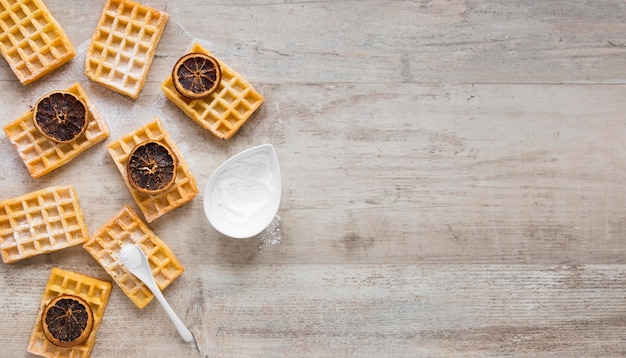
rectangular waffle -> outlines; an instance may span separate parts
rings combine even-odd
[[[86,74],[92,80],[112,90],[136,99],[143,88],[155,52],[168,19],[168,13],[131,1],[121,0],[106,0],[101,16],[88,47],[85,65]]]
[[[188,167],[181,154],[157,117],[154,120],[133,132],[108,145],[108,150],[123,178],[134,199],[144,215],[147,222],[151,222],[166,213],[190,201],[198,192],[194,177]],[[152,140],[157,141],[169,147],[178,160],[175,182],[165,191],[161,193],[151,195],[142,193],[134,189],[128,181],[126,166],[129,155],[135,146],[148,140]]]
[[[154,297],[150,290],[138,279],[131,273],[124,268],[119,259],[119,253],[122,246],[126,244],[137,244],[145,252],[152,269],[153,275],[160,289],[164,289],[184,271],[183,267],[166,244],[157,236],[151,230],[131,208],[125,206],[120,213],[103,225],[83,246],[109,274],[129,298],[142,310]]]
[[[59,143],[51,140],[42,135],[34,125],[33,110],[28,111],[12,122],[3,127],[7,136],[18,152],[32,177],[38,178],[66,164],[86,150],[107,138],[109,134],[109,129],[84,91],[80,84],[76,83],[65,90],[75,95],[86,105],[88,126],[85,132],[73,141],[64,143]]]
[[[219,138],[228,139],[232,137],[248,119],[261,105],[264,101],[264,97],[253,88],[243,77],[217,58],[222,71],[222,78],[216,90],[206,98],[194,100],[189,99],[181,95],[174,87],[171,75],[162,83],[161,88],[167,98],[178,107],[190,118]],[[189,52],[194,53],[201,53],[215,57],[198,43],[194,43]]]
[[[40,356],[54,358],[64,357],[83,358],[89,357],[93,348],[97,333],[103,317],[109,298],[112,286],[110,282],[103,281],[74,272],[62,270],[58,268],[52,268],[50,276],[43,292],[40,307],[34,327],[28,345],[28,352]],[[70,295],[77,296],[85,300],[90,306],[92,310],[94,321],[92,331],[85,341],[76,346],[68,348],[62,348],[53,344],[45,337],[41,324],[43,312],[48,303],[57,297],[62,295]]]
[[[83,243],[89,238],[82,211],[79,205],[77,196],[73,185],[51,187],[0,202],[0,254],[4,263],[12,263],[36,255],[55,251]]]
[[[75,50],[61,27],[53,17],[42,0],[1,0],[0,5],[0,51],[19,80],[23,84],[28,84],[53,71],[75,57]]]

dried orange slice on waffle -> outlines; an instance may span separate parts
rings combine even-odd
[[[85,341],[92,331],[94,320],[93,313],[88,303],[83,299],[77,296],[69,295],[61,295],[52,300],[44,309],[41,323],[44,334],[49,341],[55,345],[63,348],[72,347],[80,344]]]
[[[135,189],[140,192],[148,194],[154,194],[162,192],[168,189],[174,182],[176,177],[177,161],[176,157],[168,147],[156,141],[147,141],[137,145],[131,152],[127,164],[127,175],[130,185]]]
[[[216,90],[221,80],[221,69],[218,60],[212,56],[201,53],[189,53],[178,60],[174,67],[172,74],[173,83],[176,90],[183,96],[190,99],[200,99],[208,96]]]
[[[85,104],[76,96],[71,93],[63,91],[55,91],[43,97],[36,103],[33,116],[35,126],[41,133],[45,137],[56,142],[68,142],[73,140],[85,132],[88,123],[87,118],[87,110]]]
[[[201,53],[217,58],[221,71],[221,79],[216,90],[205,98],[199,99],[191,99],[184,96],[174,87],[174,80],[171,73],[162,83],[161,88],[167,98],[187,115],[191,119],[221,139],[230,139],[260,107],[264,101],[264,97],[240,74],[236,72],[225,63],[205,49],[197,42],[186,53]]]
[[[98,330],[102,322],[111,291],[111,283],[70,271],[63,270],[55,267],[51,270],[49,278],[42,294],[40,306],[37,316],[28,344],[28,352],[42,357],[55,358],[65,357],[86,358],[90,356],[95,342]],[[44,334],[42,321],[44,311],[51,301],[60,296],[69,295],[82,298],[89,306],[93,314],[93,325],[88,336],[83,342],[72,347],[63,348],[52,343]]]

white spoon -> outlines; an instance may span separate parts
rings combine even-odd
[[[152,274],[150,266],[146,256],[139,246],[132,244],[125,244],[121,249],[119,255],[121,262],[128,270],[145,284],[152,292],[159,302],[163,307],[178,331],[183,340],[187,342],[193,342],[193,337],[191,333],[170,306],[162,294]]]

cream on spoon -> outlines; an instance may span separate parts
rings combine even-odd
[[[191,333],[173,310],[162,294],[152,274],[149,263],[145,254],[140,247],[134,244],[125,244],[121,249],[119,255],[120,260],[127,270],[129,271],[145,284],[152,292],[159,302],[163,307],[184,341],[189,342],[193,342],[193,337]]]

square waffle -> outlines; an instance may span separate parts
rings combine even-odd
[[[53,71],[75,57],[75,50],[61,27],[54,18],[41,0],[1,0],[0,5],[0,51],[22,84],[28,84]]]
[[[3,127],[6,134],[10,141],[14,145],[32,177],[38,178],[69,162],[83,152],[109,136],[109,130],[101,116],[97,112],[93,104],[79,84],[75,83],[66,90],[81,99],[86,106],[88,126],[83,134],[71,142],[59,143],[51,140],[42,135],[34,125],[33,110],[29,110],[17,119]]]
[[[129,298],[142,310],[154,297],[150,290],[138,279],[123,266],[119,260],[119,253],[122,246],[126,244],[137,244],[145,252],[152,269],[152,273],[160,289],[164,289],[184,271],[183,267],[166,244],[157,236],[151,230],[131,208],[125,206],[120,213],[103,225],[83,246],[109,274]]]
[[[33,331],[30,338],[28,346],[28,352],[40,356],[57,358],[62,357],[85,358],[89,357],[93,348],[99,326],[100,326],[109,298],[112,286],[110,282],[103,281],[74,272],[62,270],[58,268],[53,268],[43,293],[39,310]],[[63,295],[70,295],[77,296],[85,300],[90,306],[92,310],[94,319],[93,327],[91,333],[85,341],[76,346],[68,348],[62,348],[52,344],[45,336],[41,324],[43,312],[48,303],[57,297]]]
[[[60,187],[51,187],[0,202],[0,254],[4,263],[12,263],[36,255],[55,251],[83,243],[89,238],[82,211],[78,202],[78,198],[73,185]]]
[[[155,52],[168,19],[168,14],[162,11],[145,6],[135,2],[123,0],[107,0],[105,4],[99,21],[93,35],[87,51],[85,66],[86,73],[89,78],[112,90],[136,99],[143,88]]]
[[[110,154],[124,179],[124,180],[134,199],[144,215],[147,222],[151,222],[166,213],[190,201],[198,192],[194,178],[182,156],[172,140],[164,128],[160,120],[156,119],[133,132],[108,145],[108,149]],[[145,194],[138,191],[133,188],[128,181],[126,167],[129,155],[135,146],[147,140],[154,140],[168,146],[178,160],[175,182],[164,192],[156,194]]]
[[[184,97],[175,89],[171,75],[162,83],[161,88],[167,98],[177,106],[190,118],[219,138],[228,139],[232,137],[255,111],[259,108],[264,101],[264,97],[253,88],[243,77],[218,59],[222,72],[222,78],[216,90],[206,98],[194,100]],[[200,53],[215,57],[198,43],[194,43],[189,52]]]

